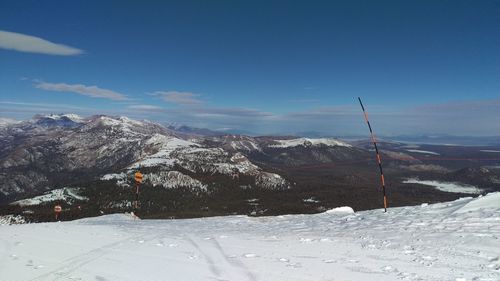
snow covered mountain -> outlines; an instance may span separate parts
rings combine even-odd
[[[47,190],[57,183],[62,184],[72,177],[87,178],[96,174],[122,167],[140,158],[142,152],[141,147],[152,135],[160,133],[166,135],[174,135],[171,131],[157,124],[145,121],[141,122],[122,117],[95,116],[88,118],[83,118],[73,115],[47,116],[37,116],[33,119],[9,126],[0,132],[0,167],[2,171],[1,176],[0,195],[5,196]]]
[[[206,138],[205,142],[208,144],[214,145],[222,148],[227,151],[237,151],[246,153],[256,151],[260,151],[262,150],[259,139],[247,136],[241,135],[224,135],[216,137]]]
[[[88,198],[78,195],[80,189],[74,188],[64,188],[60,189],[57,189],[49,191],[42,195],[27,199],[16,201],[11,203],[11,205],[27,206],[43,204],[48,202],[55,203],[59,201],[63,201],[70,205],[74,202],[83,201],[87,201]]]
[[[247,149],[242,145],[238,146],[230,145],[231,149],[217,141],[213,143],[206,142],[203,137],[182,134],[148,121],[138,121],[123,117],[95,116],[83,118],[73,114],[36,116],[31,120],[7,127],[0,133],[0,167],[2,171],[1,175],[0,196],[14,196],[48,190],[55,186],[69,183],[76,177],[82,181],[90,181],[100,179],[111,180],[114,174],[123,174],[130,176],[140,167],[151,169],[146,174],[146,182],[150,181],[153,185],[159,185],[159,179],[163,179],[165,186],[183,186],[183,181],[191,188],[196,181],[199,188],[207,184],[192,178],[192,174],[205,175],[221,174],[232,178],[242,175],[253,177],[255,185],[265,188],[288,188],[288,182],[277,174],[267,172],[253,163],[244,155],[237,151]],[[252,149],[259,147],[251,139],[247,141]]]
[[[125,117],[95,116],[84,118],[74,114],[44,115],[37,115],[33,119],[9,126],[1,132],[0,167],[4,173],[0,174],[0,195],[6,196],[50,190],[52,186],[70,183],[64,180],[76,176],[83,180],[106,179],[104,180],[118,179],[123,172],[129,177],[139,168],[151,168],[153,175],[146,174],[146,181],[155,178],[154,184],[158,185],[158,179],[162,177],[168,186],[182,186],[182,183],[171,183],[176,179],[188,181],[190,187],[197,181],[199,187],[204,186],[203,180],[188,180],[194,174],[201,175],[224,175],[234,178],[241,175],[253,177],[255,186],[274,189],[287,189],[291,183],[278,174],[270,172],[252,162],[249,157],[251,153],[269,152],[276,149],[317,146],[352,149],[350,145],[333,139],[284,139],[256,138],[232,135],[203,137],[196,135],[187,135],[148,121],[137,121]]]
[[[277,280],[347,280],[358,281],[427,280],[431,281],[500,280],[500,192],[476,198],[464,198],[450,202],[389,209],[386,214],[380,209],[355,213],[348,206],[313,215],[293,215],[270,217],[229,216],[184,220],[137,220],[126,214],[116,214],[67,222],[0,226],[0,239],[4,248],[0,252],[2,280],[16,281],[27,280],[206,280],[270,281]],[[13,216],[0,218],[0,222],[21,223],[22,219]]]
[[[0,129],[0,214],[34,214],[29,219],[35,221],[45,221],[51,219],[51,206],[57,202],[72,212],[72,218],[129,210],[135,186],[133,175],[139,169],[144,175],[141,196],[143,214],[151,218],[176,217],[191,217],[236,214],[271,215],[290,213],[315,213],[342,204],[349,204],[358,209],[371,209],[379,206],[377,169],[369,143],[350,144],[333,138],[306,138],[267,136],[255,137],[236,135],[205,136],[178,131],[177,127],[167,128],[154,122],[133,120],[129,118],[99,115],[85,118],[72,114],[36,116],[30,120],[10,124]],[[380,148],[388,174],[387,180],[391,204],[400,206],[455,199],[468,193],[458,186],[466,186],[477,194],[500,190],[500,171],[491,160],[486,167],[480,162],[466,160],[475,154],[496,151],[496,147],[486,148],[434,147],[382,142]],[[50,190],[62,190],[75,187],[82,199],[53,195]],[[463,162],[434,162],[435,155],[449,158],[465,155]],[[39,203],[32,205],[8,205],[24,199]],[[71,209],[74,203],[82,206],[82,212]],[[37,200],[48,195],[57,200]],[[443,184],[450,188],[442,189]]]
[[[18,121],[13,119],[7,118],[1,118],[0,116],[0,128],[5,127],[9,125],[16,124],[20,122]]]
[[[276,140],[277,144],[271,145],[269,146],[279,148],[284,148],[302,146],[306,147],[313,146],[333,146],[352,147],[352,146],[344,142],[339,141],[334,139],[322,138],[317,139],[305,138],[297,138],[299,139],[280,140]]]
[[[81,117],[75,114],[59,114],[61,115],[53,114],[48,115],[38,115],[34,117],[32,121],[36,123],[37,125],[47,127],[51,127],[55,126],[62,127],[67,127],[71,128],[79,126],[86,121]]]

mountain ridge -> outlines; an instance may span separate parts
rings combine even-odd
[[[368,140],[344,142],[334,138],[308,138],[293,136],[262,136],[254,137],[234,134],[210,136],[181,132],[147,120],[138,121],[124,116],[95,115],[90,117],[62,114],[58,115],[40,116],[0,128],[0,213],[14,213],[33,212],[36,220],[50,220],[51,203],[42,203],[36,206],[23,207],[7,204],[20,200],[33,198],[54,190],[72,188],[81,192],[81,196],[90,199],[79,203],[84,211],[73,210],[69,202],[60,201],[73,213],[68,218],[91,216],[104,212],[130,211],[135,188],[134,173],[140,170],[145,177],[140,191],[143,215],[151,218],[174,217],[191,217],[228,214],[243,214],[266,215],[290,213],[312,213],[336,206],[347,204],[359,209],[371,209],[379,206],[378,169],[375,165],[372,145]],[[390,204],[399,206],[456,199],[461,195],[460,191],[441,190],[419,183],[434,182],[451,186],[461,186],[453,182],[473,185],[482,193],[500,190],[500,169],[494,169],[500,162],[493,157],[497,147],[469,147],[420,145],[381,140],[379,147],[389,188]],[[474,160],[478,152],[484,155],[485,163]]]

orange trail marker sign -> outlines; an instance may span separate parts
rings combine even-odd
[[[142,173],[138,172],[136,172],[135,175],[135,179],[136,183],[140,183],[138,184],[142,183],[143,176]]]
[[[136,190],[134,206],[135,209],[138,209],[139,205],[139,187],[142,182],[143,178],[143,174],[138,171],[139,172],[136,172],[134,176],[135,178],[136,186]]]
[[[59,217],[60,212],[61,214],[62,209],[63,208],[59,205],[55,205],[57,206],[54,206],[55,217],[56,221]]]

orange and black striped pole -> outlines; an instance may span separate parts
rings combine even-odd
[[[377,160],[380,172],[383,195],[384,211],[387,212],[387,201],[385,185],[385,180],[382,167],[381,159],[378,148],[377,143],[370,124],[367,113],[366,112],[363,104],[359,96],[358,98],[359,102],[363,111],[364,117],[369,129],[372,142],[374,146],[376,154],[376,160]]]

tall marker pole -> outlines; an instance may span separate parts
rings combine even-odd
[[[359,102],[363,111],[364,117],[369,129],[372,142],[374,146],[376,154],[376,157],[378,164],[380,172],[383,195],[384,211],[387,212],[387,201],[385,185],[385,180],[382,168],[381,158],[379,152],[377,145],[377,143],[373,133],[372,128],[369,121],[368,116],[366,112],[360,97],[358,97]]]

